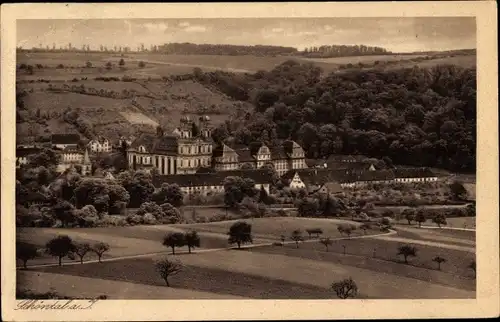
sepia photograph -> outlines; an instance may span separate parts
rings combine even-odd
[[[478,183],[479,111],[496,121],[495,109],[478,104],[479,24],[475,15],[382,16],[184,17],[176,17],[75,17],[15,19],[11,89],[11,124],[2,123],[2,182],[7,171],[13,178],[9,187],[2,186],[2,213],[5,188],[11,189],[12,203],[2,217],[12,218],[13,282],[17,310],[91,310],[112,300],[324,300],[337,307],[358,300],[478,300],[476,227],[480,230],[477,218],[488,216],[476,207],[476,199],[488,185]],[[7,170],[4,146],[5,139],[11,139],[12,157]],[[11,138],[4,136],[4,126],[13,127]],[[498,163],[498,145],[490,156]],[[7,111],[2,99],[2,120]],[[498,219],[498,208],[489,213]]]

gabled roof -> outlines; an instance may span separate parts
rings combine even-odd
[[[153,176],[153,185],[158,188],[164,183],[173,184],[177,184],[181,187],[211,186],[218,186],[223,185],[224,181],[227,177],[231,177],[236,176],[244,178],[248,178],[254,180],[256,184],[267,184],[271,183],[271,179],[267,170],[236,170],[234,171],[224,171],[213,173],[182,174],[174,175],[169,175]]]
[[[89,145],[90,144],[93,142],[98,142],[98,143],[102,144],[107,141],[109,142],[110,141],[106,138],[101,136],[101,137],[96,138],[89,141]]]
[[[288,157],[288,156],[283,146],[271,146],[269,148],[271,152],[271,159],[274,160],[278,160],[287,159]]]
[[[51,136],[51,140],[52,144],[78,144],[80,140],[80,138],[79,134],[54,134]]]
[[[301,150],[302,153],[303,151],[303,150],[301,146],[297,143],[296,142],[291,140],[288,140],[283,143],[283,147],[286,154],[290,156],[293,152],[297,150]]]

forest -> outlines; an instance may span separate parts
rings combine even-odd
[[[320,68],[312,64],[303,64],[290,60],[269,71],[260,71],[254,74],[239,75],[223,72],[201,73],[197,71],[194,76],[201,82],[216,87],[227,95],[239,100],[246,100],[254,104],[255,110],[215,128],[214,137],[217,141],[235,141],[246,145],[259,140],[271,145],[286,139],[296,140],[304,147],[308,158],[322,158],[334,154],[362,154],[370,157],[384,159],[389,162],[403,165],[436,167],[458,172],[475,172],[476,156],[476,70],[452,65],[440,65],[430,68],[410,68],[389,70],[352,70],[324,75]]]

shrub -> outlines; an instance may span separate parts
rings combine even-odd
[[[356,284],[351,277],[350,279],[345,279],[341,281],[333,283],[331,287],[335,292],[338,297],[342,299],[346,299],[350,297],[352,298],[356,296],[358,292],[358,288]]]
[[[143,223],[147,225],[153,225],[157,224],[157,220],[155,216],[154,215],[150,213],[147,213],[142,216],[143,220]]]
[[[138,225],[143,223],[143,217],[139,215],[135,214],[131,214],[133,215],[128,215],[126,218],[127,223],[131,225]]]
[[[111,226],[126,226],[127,224],[126,217],[118,215],[103,215],[101,220],[100,221],[99,226],[104,226],[102,227]]]

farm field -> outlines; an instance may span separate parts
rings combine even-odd
[[[321,228],[323,232],[322,236],[334,238],[335,237],[342,237],[337,229],[337,224],[346,223],[349,221],[334,219],[312,218],[290,217],[274,217],[272,218],[243,219],[252,225],[252,233],[258,237],[274,239],[274,241],[279,241],[281,235],[283,235],[289,240],[290,235],[294,230],[299,229],[302,231],[304,237],[307,237],[306,229],[317,228]],[[199,224],[171,225],[174,227],[184,227],[188,229],[193,229],[201,232],[206,231],[220,233],[226,233],[231,225],[238,220],[225,221]],[[356,230],[351,234],[354,236],[364,235],[363,230]],[[380,234],[380,230],[372,231],[367,230],[367,234]],[[352,223],[359,226],[359,223]]]
[[[67,235],[76,241],[93,243],[98,242],[104,242],[109,244],[111,248],[109,252],[104,254],[104,258],[109,258],[159,252],[172,252],[162,245],[162,238],[170,232],[197,230],[201,238],[201,249],[225,248],[229,246],[227,242],[227,232],[234,221],[197,224],[160,225],[123,227],[87,228],[70,229],[66,228],[17,228],[17,240],[33,244],[39,247],[43,247],[47,241],[59,235]],[[254,244],[278,242],[281,234],[289,236],[294,229],[305,229],[322,227],[325,236],[340,237],[337,228],[338,221],[323,222],[317,222],[302,218],[290,218],[260,218],[246,221],[251,222],[253,227]],[[47,256],[33,260],[32,264],[41,264],[54,263],[55,259]],[[178,251],[187,251],[187,247],[183,247]],[[69,258],[62,261],[72,262]],[[378,230],[372,233],[380,233]]]
[[[63,89],[63,84],[29,83],[18,84],[18,89],[27,91],[24,101],[27,111],[20,111],[21,115],[28,113],[35,113],[40,110],[41,115],[47,115],[51,118],[44,123],[22,122],[17,124],[18,138],[27,141],[42,135],[48,135],[55,133],[77,132],[76,128],[64,122],[62,115],[68,107],[78,107],[80,111],[80,117],[92,124],[93,130],[97,133],[105,136],[112,140],[116,139],[121,135],[137,134],[137,130],[153,132],[158,124],[172,131],[186,111],[192,114],[205,114],[210,116],[212,124],[216,126],[245,106],[216,91],[212,91],[198,83],[190,81],[180,81],[171,85],[164,83],[107,82],[91,80],[72,82],[67,90],[60,92],[48,92],[49,86],[56,86]],[[123,92],[136,92],[135,106],[132,99],[122,97]],[[86,88],[87,94],[73,92],[72,86]]]
[[[50,273],[30,270],[18,271],[18,284],[27,286],[31,289],[35,289],[40,293],[50,292],[56,290],[64,292],[64,296],[76,298],[96,298],[104,293],[113,294],[107,298],[116,299],[138,300],[145,299],[242,299],[243,297],[232,296],[227,294],[222,295],[212,292],[205,292],[176,288],[165,288],[164,285],[158,286],[135,283],[106,279],[90,278],[74,275]]]
[[[460,231],[447,229],[447,228],[468,229],[475,229],[476,225],[476,217],[456,217],[454,218],[446,218],[447,225],[442,225],[443,229],[439,231],[441,234],[445,234],[449,233],[454,234],[459,234],[461,233],[466,234],[470,234],[470,232],[462,232]],[[434,227],[438,228],[437,224],[433,223],[430,219],[424,223],[423,222],[421,226]],[[400,225],[407,226],[408,222],[404,217],[399,220],[394,222]],[[419,227],[417,223],[413,222],[412,225],[414,228]],[[475,232],[474,235],[475,238]]]
[[[387,298],[396,296],[400,298],[474,298],[474,291],[446,286],[388,273],[314,259],[314,260],[278,254],[269,254],[254,252],[232,250],[188,255],[178,255],[177,257],[185,266],[184,271],[171,279],[171,286],[176,289],[186,289],[205,292],[209,291],[217,293],[256,298],[295,298],[334,298],[334,294],[329,289],[330,284],[335,280],[352,276],[360,286],[360,298]],[[147,259],[138,259],[60,267],[36,268],[37,271],[89,277],[108,280],[115,280],[150,285],[165,285],[154,269],[154,261],[163,257],[157,256]],[[64,287],[57,292],[64,294]],[[401,289],[400,285],[412,286]],[[109,294],[111,298],[115,295]]]
[[[21,228],[18,232],[18,239],[42,246],[50,238],[59,234],[67,234],[79,241],[104,241],[112,246],[107,258],[145,254],[134,258],[119,258],[101,263],[92,263],[58,266],[32,267],[25,271],[21,270],[18,281],[22,287],[42,293],[50,287],[60,295],[71,296],[78,289],[88,296],[99,296],[105,288],[108,298],[140,298],[146,294],[152,299],[159,298],[189,299],[242,297],[260,299],[306,299],[335,298],[335,294],[329,289],[332,282],[351,276],[361,289],[358,298],[474,298],[475,283],[472,271],[466,267],[474,258],[474,253],[453,249],[457,244],[474,250],[473,232],[451,231],[410,228],[398,230],[397,235],[334,240],[328,251],[316,240],[301,242],[298,249],[293,243],[282,246],[270,246],[283,234],[289,236],[292,229],[322,228],[325,236],[340,238],[335,225],[347,221],[339,220],[282,217],[250,219],[254,236],[254,244],[268,243],[259,247],[236,250],[227,250],[227,229],[233,221],[211,223],[75,229]],[[167,257],[171,258],[170,250],[161,245],[161,240],[167,231],[184,231],[196,228],[201,238],[201,249],[189,255],[184,248],[178,249],[175,256],[184,266],[183,272],[170,278],[171,289],[167,287],[154,268],[155,261]],[[409,259],[410,265],[401,264],[402,258],[397,257],[397,247],[412,240],[429,241],[429,245],[416,243],[418,257]],[[440,272],[431,258],[438,255],[447,258]],[[55,263],[56,259],[47,257],[28,264]],[[47,280],[34,278],[34,274],[43,274]],[[347,245],[345,256],[342,245]],[[111,285],[100,289],[98,285]],[[376,258],[372,257],[376,247]],[[121,291],[120,286],[127,290]]]
[[[92,53],[88,54],[80,53],[21,53],[17,55],[17,64],[41,64],[45,66],[54,67],[60,64],[77,67],[73,68],[76,72],[88,74],[100,73],[110,76],[129,74],[130,76],[159,77],[171,75],[191,73],[194,67],[198,67],[205,71],[223,70],[238,73],[254,73],[260,70],[269,70],[286,61],[292,59],[304,63],[314,63],[328,72],[337,71],[339,65],[364,63],[372,65],[375,61],[386,62],[399,62],[384,67],[391,68],[412,67],[416,65],[423,67],[434,66],[440,64],[454,64],[465,67],[472,67],[476,65],[476,55],[467,55],[451,57],[438,57],[420,62],[412,62],[411,59],[428,56],[426,55],[388,55],[360,56],[325,58],[307,58],[299,56],[282,56],[272,57],[242,56],[206,55],[172,55],[133,53],[126,54],[122,57],[118,54],[112,54]],[[62,73],[63,69],[50,69],[46,71],[40,71],[41,75],[47,73],[57,75]],[[126,71],[121,71],[117,66],[120,58],[124,58]],[[108,61],[114,63],[114,68],[108,71],[104,68]],[[138,68],[138,61],[145,61],[146,67]],[[93,68],[83,68],[88,60],[92,63]],[[28,79],[34,77],[29,75],[23,75]]]

